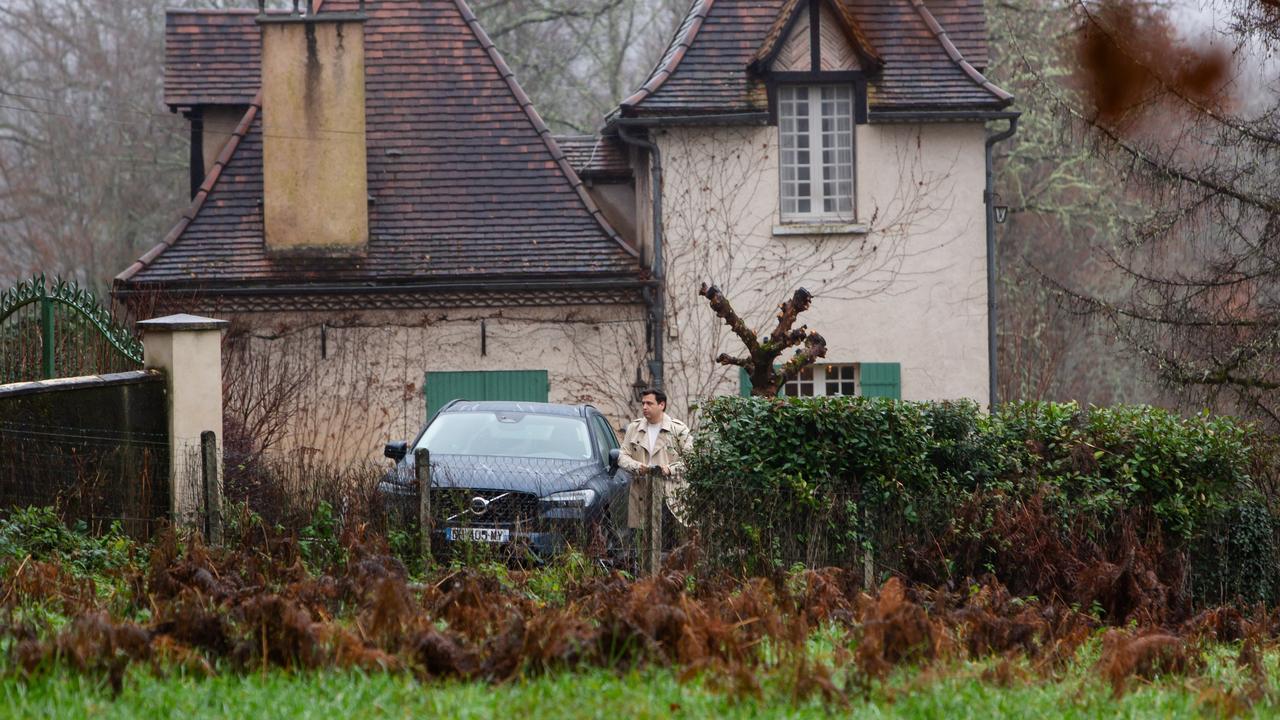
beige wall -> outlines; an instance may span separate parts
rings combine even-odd
[[[231,338],[250,332],[249,351],[228,347],[226,380],[231,394],[238,388],[296,386],[285,412],[292,418],[276,452],[300,451],[336,463],[380,459],[384,442],[412,438],[425,422],[424,374],[428,371],[489,370],[548,370],[551,402],[594,404],[619,428],[639,410],[630,400],[631,386],[645,346],[642,306],[613,306],[433,311],[370,311],[347,313],[248,313],[237,316]],[[482,356],[480,320],[486,321],[487,351]],[[235,415],[239,401],[229,399],[228,415]]]
[[[743,315],[761,331],[771,329],[776,305],[801,285],[816,294],[813,306],[801,319],[826,337],[830,362],[900,362],[903,399],[987,398],[983,125],[973,124],[857,125],[857,211],[868,232],[805,236],[774,235],[779,219],[776,127],[676,128],[658,132],[664,164],[664,224],[669,292],[668,383],[679,412],[698,396],[737,391],[737,372],[711,363],[718,353],[740,354],[742,348],[696,294],[701,281],[717,283]]]
[[[208,175],[222,150],[231,137],[248,109],[242,106],[230,107],[208,106],[202,109],[202,151],[204,176]]]
[[[611,226],[624,238],[631,239],[636,237],[637,228],[636,219],[637,207],[635,185],[630,181],[623,182],[593,182],[586,185],[589,194]]]

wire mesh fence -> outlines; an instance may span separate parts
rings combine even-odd
[[[765,488],[729,479],[721,481],[703,479],[676,490],[676,506],[686,534],[697,538],[700,554],[707,565],[745,575],[766,574],[799,566],[814,569],[838,566],[873,583],[878,568],[896,567],[903,561],[896,549],[902,547],[903,518],[881,507],[868,504],[854,489],[814,492],[810,489],[791,489],[784,483]]]
[[[135,537],[149,537],[169,516],[169,446],[165,434],[92,427],[73,427],[0,421],[0,508],[40,506],[55,507],[65,521],[83,521],[92,532],[102,532],[118,521],[123,531]]]
[[[83,521],[91,530],[102,531],[118,520],[126,533],[148,538],[169,515],[170,503],[169,478],[170,456],[164,383],[163,377],[141,371],[108,376],[8,387],[0,395],[0,508],[53,506],[66,521]]]
[[[412,454],[403,459],[378,483],[378,494],[401,523],[419,528],[424,550],[438,560],[454,559],[541,560],[572,549],[605,562],[625,563],[633,545],[626,523],[627,474],[594,457],[514,457],[451,455],[441,454],[430,458],[423,472]]]
[[[867,512],[854,494],[799,499],[785,490],[754,492],[734,481],[687,484],[681,476],[635,475],[598,461],[430,455],[427,473],[420,473],[410,455],[378,483],[378,493],[400,525],[423,528],[423,548],[438,561],[489,559],[543,559],[571,550],[630,572],[649,572],[685,547],[708,568],[754,574],[799,566],[840,567],[870,577],[875,566],[895,565],[901,560],[890,549],[899,545],[901,521]]]

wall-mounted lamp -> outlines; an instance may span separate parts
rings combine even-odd
[[[1004,224],[1007,219],[1009,211],[1009,206],[1000,204],[1001,199],[998,193],[994,195],[993,205],[992,208],[995,222],[998,224]]]

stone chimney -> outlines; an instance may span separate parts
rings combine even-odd
[[[346,254],[364,252],[369,234],[365,118],[364,12],[314,14],[309,0],[306,14],[300,13],[295,0],[293,13],[266,13],[260,6],[263,152],[263,202],[265,241],[269,253],[310,252]]]

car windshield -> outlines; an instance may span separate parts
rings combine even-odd
[[[417,444],[418,449],[424,447],[434,454],[476,455],[565,459],[591,459],[592,453],[587,426],[581,418],[530,414],[514,412],[461,412],[440,414],[431,424]]]

